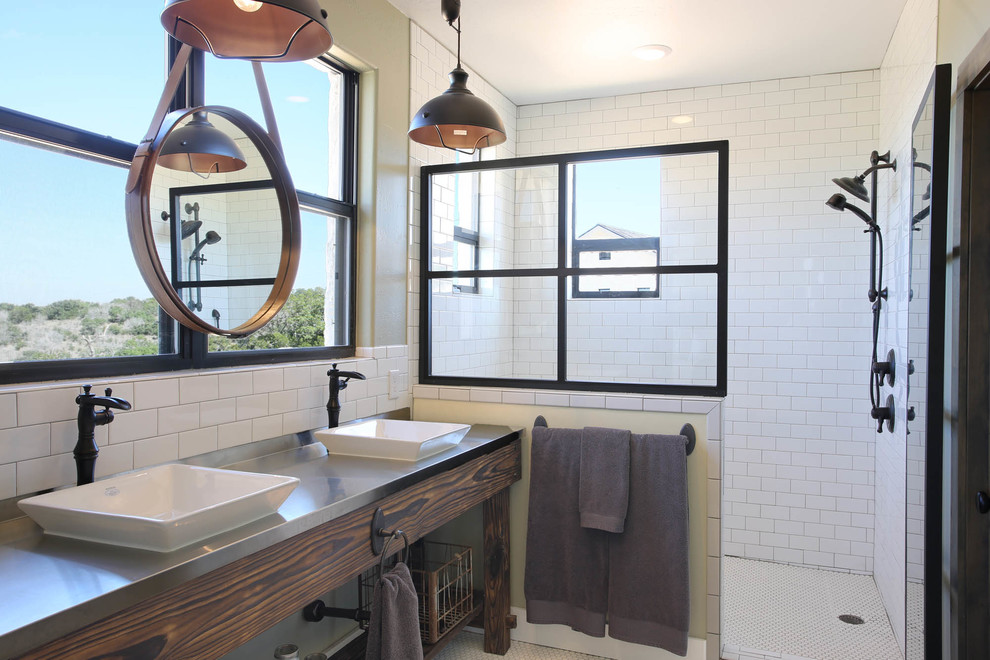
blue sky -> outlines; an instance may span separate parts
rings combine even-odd
[[[148,0],[101,0],[97,3],[62,0],[36,0],[27,4],[0,1],[0,105],[137,144],[146,132],[164,84],[166,40],[159,18],[163,2]],[[0,302],[47,304],[57,299],[74,298],[101,302],[124,296],[149,297],[131,256],[124,216],[124,170],[0,141],[0,276]],[[326,167],[325,140],[315,139],[327,122],[328,81],[304,63],[264,65],[295,186],[325,194]],[[250,62],[218,61],[208,54],[207,103],[227,105],[240,109],[264,125]],[[303,253],[297,287],[323,285],[323,243],[303,226]]]
[[[159,21],[160,0],[102,0],[98,3],[63,0],[36,0],[29,4],[0,1],[0,105],[137,144],[146,131],[165,80],[165,33]],[[45,304],[65,297],[105,302],[117,297],[149,295],[132,259],[123,216],[125,170],[0,141],[0,265],[0,302]],[[303,62],[264,65],[294,185],[319,194],[326,179],[326,140],[316,138],[327,122],[328,81]],[[620,162],[593,162],[579,164],[577,235],[599,221],[656,236],[659,230],[659,157]],[[264,124],[250,63],[218,60],[207,54],[206,103],[233,106]],[[322,285],[324,232],[303,225],[303,253],[296,287]]]
[[[659,236],[660,226],[660,157],[651,157],[616,161],[595,161],[578,163],[575,167],[575,236],[579,236],[596,224],[605,224],[635,231],[651,236]]]

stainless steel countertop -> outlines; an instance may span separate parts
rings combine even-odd
[[[427,478],[503,446],[516,437],[518,432],[505,426],[474,425],[458,446],[416,463],[331,455],[309,432],[287,436],[246,448],[242,453],[257,454],[266,447],[275,452],[219,464],[227,468],[298,477],[301,482],[275,514],[193,545],[166,554],[44,535],[34,521],[22,516],[0,522],[0,646],[5,654],[18,655],[164,591],[355,510]],[[232,455],[218,452],[182,462],[213,466]]]

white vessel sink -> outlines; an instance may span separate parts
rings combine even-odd
[[[315,436],[325,445],[329,453],[406,461],[417,461],[441,452],[457,445],[470,429],[471,425],[386,419],[366,421],[314,432]]]
[[[169,552],[274,513],[300,481],[295,477],[261,474],[175,464],[169,464],[102,480],[21,500],[17,505],[49,534],[162,552]]]

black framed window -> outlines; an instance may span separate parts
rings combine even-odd
[[[264,66],[288,168],[293,177],[301,207],[302,247],[299,269],[294,286],[283,310],[265,327],[246,338],[236,339],[193,334],[194,353],[206,367],[353,356],[355,343],[354,310],[356,254],[356,156],[357,74],[324,56],[315,60]],[[207,57],[203,69],[206,103],[236,106],[264,126],[264,118],[250,67],[241,62]]]
[[[113,0],[89,27],[78,22],[61,26],[36,12],[0,10],[9,34],[0,43],[0,53],[17,62],[0,95],[0,127],[0,224],[5,234],[0,253],[0,382],[11,383],[62,378],[96,377],[236,364],[253,364],[349,356],[354,350],[355,163],[357,74],[324,57],[312,62],[265,66],[287,158],[300,201],[303,230],[303,251],[295,288],[284,311],[276,317],[277,331],[260,331],[237,346],[214,344],[207,336],[184,329],[161,312],[136,269],[125,229],[122,194],[129,164],[163,87],[167,60],[178,50],[161,29],[155,12],[121,0]],[[249,62],[224,62],[242,69],[247,82],[209,66],[201,53],[194,53],[173,107],[204,103],[203,88],[219,89],[211,103],[245,108],[250,113],[259,100]],[[76,77],[67,72],[73,63],[41,52],[63,53],[76,42],[81,53],[100,32],[127,41],[128,60],[115,67],[84,67]],[[213,284],[181,267],[173,275],[175,286],[195,304],[205,304]],[[197,195],[209,196],[207,188],[196,191],[173,191],[170,212],[185,221]],[[74,102],[72,88],[79,82],[78,98],[86,98],[96,88],[108,103],[94,105]],[[208,268],[218,252],[208,243],[191,267]],[[319,83],[299,85],[306,73]],[[41,49],[49,40],[60,45],[57,49]],[[225,100],[219,90],[236,91]],[[314,138],[322,128],[327,140]],[[254,117],[264,126],[260,111]]]
[[[726,141],[697,143],[422,167],[422,213],[420,381],[426,384],[468,385],[724,396],[726,388],[727,315],[728,145]],[[478,177],[481,191],[478,214],[484,227],[473,270],[464,270],[452,257],[459,243],[453,192],[466,177]],[[458,296],[458,283],[469,277],[478,282],[476,296]]]

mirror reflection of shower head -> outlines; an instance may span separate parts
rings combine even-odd
[[[190,261],[198,259],[201,251],[204,246],[219,243],[221,240],[221,236],[216,232],[211,230],[206,233],[204,238],[196,245],[190,256]]]
[[[842,189],[863,201],[869,203],[870,197],[864,183],[865,178],[862,174],[855,177],[832,178],[832,181]]]
[[[202,221],[196,220],[190,220],[181,222],[181,235],[182,239],[190,238],[202,225]]]
[[[849,204],[845,196],[840,193],[836,193],[826,201],[826,205],[831,208],[840,211],[851,211],[869,225],[871,229],[876,227],[875,223],[866,212],[852,204]]]

